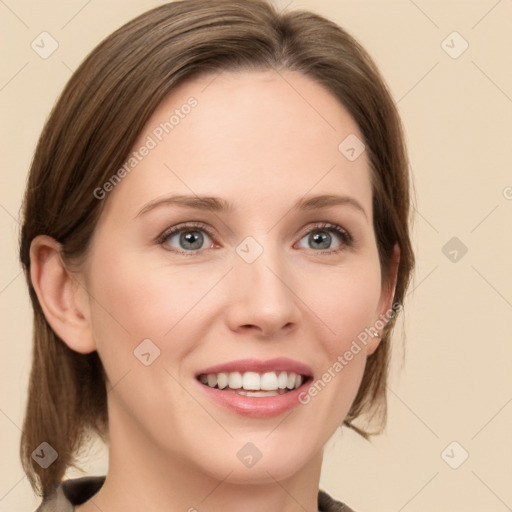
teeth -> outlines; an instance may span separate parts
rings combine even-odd
[[[266,372],[262,374],[250,371],[242,373],[236,372],[200,375],[199,380],[210,387],[222,389],[240,390],[239,394],[250,396],[274,396],[278,394],[278,390],[290,390],[298,388],[302,384],[303,380],[302,375],[291,372]],[[265,391],[263,394],[256,392]],[[273,391],[277,393],[268,393]],[[242,387],[244,391],[241,391]]]
[[[286,388],[287,380],[287,374],[286,372],[282,372],[279,374],[278,381],[278,385],[279,389],[284,389]]]
[[[268,372],[264,374],[263,374],[260,379],[260,388],[263,390],[277,390],[278,388],[278,379],[275,372]]]
[[[255,397],[256,397],[278,396],[279,394],[281,394],[276,391],[240,391],[240,390],[236,392],[236,393],[241,395]]]
[[[231,389],[238,389],[242,388],[242,386],[243,382],[241,373],[237,372],[230,372],[229,375],[228,380],[228,384]]]
[[[228,374],[224,373],[219,373],[217,376],[217,385],[219,389],[223,389],[227,387],[228,385]]]
[[[245,372],[243,375],[243,388],[246,390],[260,390],[260,377],[258,373],[254,372]]]

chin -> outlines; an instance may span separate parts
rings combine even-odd
[[[305,466],[315,462],[315,455],[319,454],[321,459],[321,444],[308,446],[288,436],[286,440],[282,436],[265,433],[260,434],[239,436],[234,439],[230,440],[229,446],[222,447],[219,454],[211,454],[208,462],[223,461],[219,464],[209,464],[203,469],[216,479],[235,484],[267,484],[288,479]]]
[[[248,468],[241,465],[227,465],[226,472],[222,477],[224,479],[228,471],[231,471],[226,481],[233,484],[241,485],[245,485],[249,484],[253,485],[274,483],[277,481],[284,481],[296,474],[306,463],[305,457],[293,457],[297,460],[293,463],[288,463],[284,464],[279,458],[279,453],[276,453],[275,457],[269,457],[266,462],[262,459],[252,467]]]

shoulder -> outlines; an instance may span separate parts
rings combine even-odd
[[[44,498],[41,504],[34,512],[73,512],[75,505],[78,505],[86,501],[94,495],[101,487],[105,480],[105,476],[88,476],[64,481],[50,494]]]
[[[328,494],[324,490],[319,490],[318,497],[318,508],[320,512],[354,512],[352,509],[343,503],[334,499]]]

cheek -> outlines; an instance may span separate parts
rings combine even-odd
[[[348,349],[352,341],[371,327],[376,318],[381,294],[381,277],[379,264],[377,258],[362,258],[352,264],[345,266],[341,266],[337,269],[330,268],[311,276],[306,282],[315,284],[315,286],[303,287],[304,300],[324,325],[331,336],[327,336],[325,340],[326,348],[331,357],[336,356]]]
[[[329,435],[339,426],[348,412],[357,393],[365,370],[368,344],[373,341],[368,331],[375,320],[381,292],[381,279],[380,268],[377,257],[363,258],[356,263],[340,267],[335,271],[331,268],[315,273],[315,279],[312,275],[305,281],[316,285],[302,288],[302,297],[318,319],[317,326],[324,335],[318,337],[320,343],[318,352],[321,362],[320,369],[313,384],[301,398],[301,402],[312,413],[306,416],[306,422],[311,421],[310,428],[315,428],[314,421],[322,424]]]
[[[93,305],[97,319],[101,319],[103,325],[97,325],[108,330],[112,328],[121,328],[134,339],[161,338],[173,328],[193,308],[213,284],[213,278],[200,279],[195,275],[191,275],[191,270],[186,268],[177,271],[163,265],[157,267],[149,266],[136,257],[118,257],[115,264],[109,264],[106,257],[109,251],[104,251],[103,258],[100,254],[95,262],[91,286],[92,294],[96,300]]]
[[[109,378],[113,383],[130,369],[139,367],[140,363],[134,356],[134,352],[143,340],[150,339],[160,350],[158,362],[167,365],[171,362],[183,360],[197,345],[204,336],[199,335],[210,325],[206,319],[213,309],[212,296],[208,294],[219,278],[218,272],[207,271],[197,272],[186,264],[178,268],[161,259],[142,258],[136,253],[116,250],[115,244],[104,244],[101,251],[97,251],[91,260],[89,289],[91,297],[91,309],[93,333],[99,355],[103,362]]]

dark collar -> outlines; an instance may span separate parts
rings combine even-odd
[[[52,495],[45,499],[36,512],[63,512],[72,511],[75,505],[80,505],[95,495],[101,488],[105,480],[105,476],[87,476],[85,477],[77,478],[64,481],[56,490]],[[334,499],[323,490],[319,490],[318,497],[318,508],[320,512],[354,512],[348,506]]]

